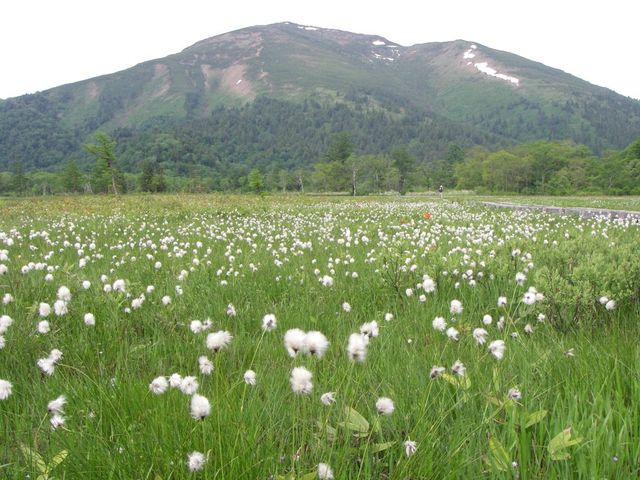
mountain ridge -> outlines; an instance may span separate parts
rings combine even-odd
[[[356,117],[358,111],[382,112],[397,121],[418,115],[426,125],[447,124],[459,132],[428,148],[418,146],[413,149],[430,159],[441,153],[445,140],[471,146],[472,130],[484,132],[484,143],[495,146],[537,139],[568,139],[589,145],[594,151],[624,147],[640,133],[640,102],[587,82],[563,71],[517,55],[461,39],[448,42],[432,42],[405,46],[379,36],[284,22],[248,27],[203,39],[174,54],[143,62],[126,69],[35,93],[0,101],[0,170],[19,157],[30,168],[52,168],[70,155],[81,151],[81,145],[98,128],[115,133],[123,129],[136,136],[152,128],[170,128],[209,118],[221,109],[237,109],[264,96],[301,106],[305,100],[316,100],[328,108],[339,103],[348,106]],[[324,128],[338,132],[340,126],[328,114]],[[317,151],[303,158],[304,163],[311,163]]]

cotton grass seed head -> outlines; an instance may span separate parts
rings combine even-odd
[[[206,458],[204,454],[200,452],[195,451],[188,454],[187,466],[189,471],[193,472],[200,471],[204,468],[206,462]]]
[[[376,402],[376,409],[380,415],[390,416],[395,410],[394,402],[390,398],[386,397],[379,397]]]

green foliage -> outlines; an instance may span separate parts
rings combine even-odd
[[[437,199],[330,198],[293,195],[164,195],[6,199],[1,203],[0,229],[8,238],[0,294],[15,297],[0,309],[16,321],[4,332],[0,377],[13,383],[13,393],[0,401],[0,419],[4,436],[0,472],[10,478],[110,478],[316,478],[319,462],[330,464],[336,478],[522,478],[638,478],[640,386],[635,380],[639,348],[638,298],[621,298],[613,270],[633,271],[620,258],[633,257],[638,228],[618,221],[504,212]],[[590,272],[594,295],[608,294],[619,302],[612,312],[597,304],[603,320],[589,329],[595,311],[582,310],[577,328],[564,332],[552,327],[553,283],[543,286],[536,273],[557,266],[560,276],[580,282],[576,267],[593,262],[592,251],[604,256],[613,267]],[[173,387],[159,396],[149,392],[150,381],[174,373],[197,376],[199,393],[211,401],[211,416],[197,421],[190,417],[189,398]],[[302,354],[289,358],[281,337],[290,328],[322,331],[331,343],[322,359]],[[49,317],[51,332],[34,336],[39,302],[52,302],[62,284],[73,293],[66,315]],[[369,339],[365,362],[351,362],[345,349],[349,336],[370,320],[378,320],[379,335]],[[303,365],[313,373],[313,390],[308,396],[292,393],[289,378],[292,368]],[[61,393],[68,397],[64,426],[52,430],[46,404]],[[206,335],[216,330],[229,330],[234,337],[229,347],[214,354],[206,349]],[[42,270],[20,268],[47,255],[54,243],[56,263],[52,282],[45,281]],[[479,326],[488,330],[487,342],[503,339],[507,351],[499,360],[471,334]],[[33,359],[45,358],[54,347],[65,353],[52,376],[44,376]],[[431,320],[442,315],[459,330],[458,342],[432,327]],[[437,284],[435,292],[408,296],[405,289],[421,283],[427,273]],[[216,315],[214,330],[193,334],[188,319],[201,319]],[[207,457],[203,472],[188,472],[187,455],[197,450]],[[101,275],[125,281],[126,293],[104,291]],[[383,395],[394,400],[393,415],[379,415],[375,400]],[[528,306],[520,299],[534,285],[547,299]],[[268,312],[278,315],[277,330],[265,333],[259,320]],[[197,369],[198,356],[207,354],[216,366],[209,376]],[[463,302],[465,310],[450,321],[449,308],[453,297]],[[250,368],[258,374],[256,386],[245,385],[242,375]],[[315,268],[336,280],[332,288],[320,284]],[[335,403],[323,406],[320,395],[335,391]],[[88,327],[82,320],[85,313],[94,312],[97,324]],[[527,269],[525,285],[514,282],[515,273]],[[431,379],[429,369],[438,364],[447,370]],[[464,375],[450,367],[458,360],[466,364]],[[235,318],[224,314],[230,303],[238,310]],[[509,298],[505,307],[495,305],[498,295]],[[482,322],[485,313],[494,317],[490,326]],[[349,313],[340,307],[346,300],[353,307]],[[537,321],[541,312],[548,312],[547,321]],[[164,294],[173,298],[169,305],[162,304]]]
[[[96,158],[96,165],[94,169],[94,177],[92,181],[95,191],[103,193],[110,191],[117,195],[120,190],[121,194],[126,192],[126,188],[123,174],[116,169],[115,162],[115,147],[117,142],[104,132],[97,132],[95,135],[96,144],[85,144],[84,148]],[[107,176],[110,180],[105,191],[105,180]]]
[[[62,181],[62,186],[64,191],[70,193],[74,193],[81,192],[83,188],[83,178],[81,173],[77,165],[76,160],[72,158],[68,160],[67,164],[61,173]]]
[[[640,257],[635,252],[635,247],[630,244],[621,245],[614,249],[610,248],[608,242],[588,242],[582,237],[566,239],[549,250],[543,263],[535,274],[536,285],[545,293],[550,321],[562,328],[575,328],[582,322],[597,325],[607,323],[611,315],[599,301],[601,297],[615,298],[618,304],[630,303],[640,298]],[[580,255],[574,255],[579,251]]]
[[[335,135],[334,139],[327,149],[323,156],[323,160],[326,162],[345,162],[354,151],[354,147],[352,143],[348,132],[343,131]]]
[[[264,188],[264,177],[258,169],[253,169],[249,172],[248,179],[248,185],[251,190],[255,193],[261,193]]]
[[[393,159],[394,165],[398,172],[399,181],[398,182],[398,192],[402,195],[406,194],[407,183],[407,179],[414,169],[416,164],[416,159],[408,150],[407,145],[401,145],[394,148],[391,152],[391,158]]]
[[[13,165],[12,171],[11,182],[11,190],[17,194],[22,195],[26,192],[27,188],[27,180],[24,172],[23,165],[21,161],[16,161]]]

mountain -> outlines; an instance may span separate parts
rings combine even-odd
[[[119,151],[126,168],[133,169],[144,156],[155,156],[163,162],[215,167],[217,163],[253,163],[282,161],[286,167],[316,161],[336,131],[350,131],[359,150],[366,152],[385,150],[404,141],[419,158],[431,159],[443,154],[449,144],[501,146],[534,139],[569,139],[590,146],[596,153],[609,148],[624,148],[640,133],[640,102],[533,61],[465,40],[402,46],[382,37],[287,23],[251,27],[202,40],[179,53],[140,64],[126,70],[0,102],[0,170],[6,170],[11,163],[19,159],[26,169],[54,169],[72,155],[82,156],[82,146],[98,128],[110,132],[118,139]]]

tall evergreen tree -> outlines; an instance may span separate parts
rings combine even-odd
[[[112,191],[116,196],[118,193],[118,189],[116,183],[115,153],[116,141],[105,133],[100,131],[95,134],[96,144],[85,144],[84,146],[87,151],[96,157],[97,161],[102,161],[106,164],[107,172],[110,174]]]
[[[406,192],[406,180],[410,173],[414,170],[416,163],[416,159],[409,152],[406,145],[401,145],[392,149],[391,156],[394,162],[394,165],[397,169],[399,174],[398,189],[399,193],[403,196]]]
[[[19,195],[23,195],[26,191],[27,187],[27,179],[23,168],[23,164],[21,160],[18,160],[13,163],[11,182],[11,188],[15,193]]]
[[[62,185],[65,192],[73,193],[80,192],[82,188],[82,175],[74,158],[70,158],[62,172]]]

